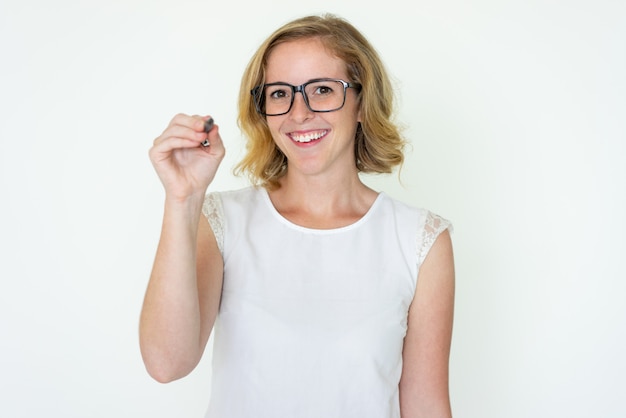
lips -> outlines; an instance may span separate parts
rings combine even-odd
[[[310,143],[318,140],[325,136],[329,132],[326,130],[322,130],[320,131],[314,131],[303,133],[293,133],[289,134],[290,138],[295,142],[302,143]]]

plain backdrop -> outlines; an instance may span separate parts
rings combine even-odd
[[[558,0],[320,1],[305,4],[288,0],[235,2],[128,0],[90,1],[0,0],[0,416],[77,418],[202,417],[208,403],[210,384],[210,349],[193,374],[165,386],[149,379],[140,358],[137,333],[139,313],[159,233],[164,193],[147,157],[148,149],[176,112],[214,115],[229,153],[211,189],[227,190],[248,184],[231,174],[245,144],[236,124],[236,100],[243,67],[262,40],[281,23],[309,13],[332,12],[348,19],[367,35],[386,63],[398,93],[398,119],[412,145],[400,175],[366,177],[370,185],[412,205],[425,207],[453,221],[457,276],[456,316],[451,361],[451,393],[455,418],[625,417],[626,369],[626,263],[626,4],[621,0]]]

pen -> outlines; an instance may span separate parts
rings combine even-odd
[[[209,133],[212,128],[213,128],[214,122],[213,118],[209,118],[204,124],[204,132]],[[206,147],[210,146],[208,139],[206,139],[202,142],[201,146]]]

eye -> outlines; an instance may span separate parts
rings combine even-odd
[[[307,95],[313,100],[324,100],[334,98],[339,96],[343,90],[343,86],[338,81],[334,80],[318,80],[314,81],[307,85],[306,90]]]
[[[267,85],[265,94],[268,99],[277,100],[285,99],[290,97],[290,89],[285,88],[285,86],[268,86]]]
[[[324,95],[331,95],[334,91],[332,87],[327,85],[316,85],[315,87],[314,94],[317,95],[323,96]]]

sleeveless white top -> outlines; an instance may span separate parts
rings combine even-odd
[[[215,418],[370,418],[400,417],[398,385],[401,376],[403,340],[407,329],[407,315],[415,290],[419,267],[438,235],[451,225],[448,221],[426,210],[412,208],[381,193],[365,216],[349,226],[328,230],[308,229],[292,223],[280,215],[273,206],[265,189],[250,187],[242,190],[208,194],[202,209],[215,234],[224,262],[224,277],[222,299],[215,327],[211,398],[206,417]]]

